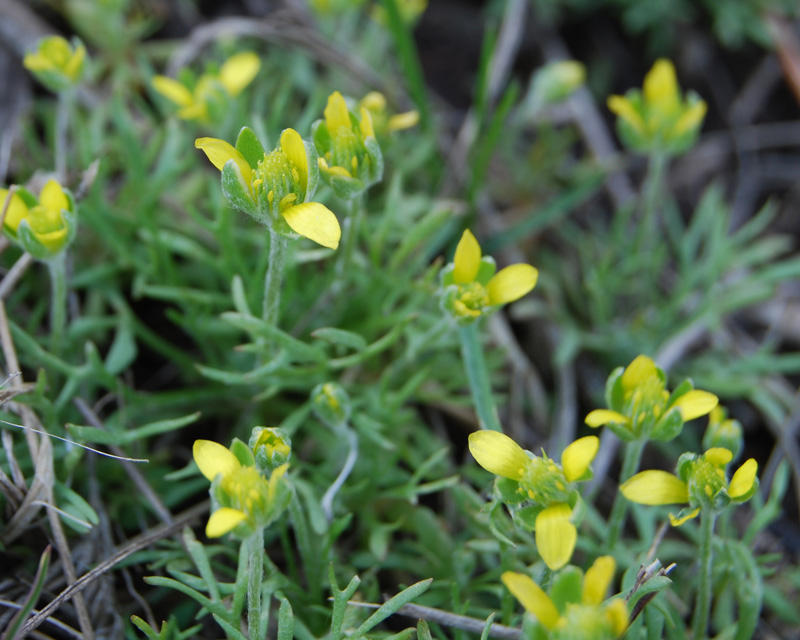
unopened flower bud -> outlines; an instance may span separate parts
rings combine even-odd
[[[325,383],[319,385],[313,390],[311,395],[313,412],[320,421],[332,428],[336,428],[348,422],[351,414],[351,402],[349,396],[343,388],[338,383]]]

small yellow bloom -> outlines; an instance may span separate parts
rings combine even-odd
[[[20,188],[11,196],[3,225],[4,232],[37,259],[45,260],[54,257],[67,247],[74,239],[77,228],[77,221],[74,212],[74,204],[71,196],[55,180],[49,180],[42,189],[38,200],[26,190]],[[5,203],[9,192],[0,188],[0,208]]]
[[[723,448],[710,448],[703,455],[685,454],[679,459],[678,468],[680,477],[660,470],[649,470],[638,473],[620,486],[620,490],[627,499],[637,503],[649,505],[688,504],[689,506],[676,516],[670,514],[670,520],[673,526],[679,526],[697,515],[702,508],[721,510],[732,502],[744,502],[752,496],[757,486],[757,462],[752,458],[746,461],[734,474],[729,483],[726,479],[725,469],[732,459],[731,451]]]
[[[554,601],[528,575],[506,571],[501,577],[504,584],[515,597],[546,631],[546,637],[552,640],[614,640],[624,633],[628,625],[628,611],[623,599],[615,598],[602,604],[614,576],[615,562],[611,556],[604,556],[597,559],[583,577],[582,592],[577,593],[567,587],[560,592],[560,597]]]
[[[154,89],[180,108],[177,113],[180,118],[188,121],[194,120],[208,123],[217,118],[212,117],[223,113],[226,105],[231,99],[237,97],[253,80],[260,69],[260,60],[257,55],[251,52],[243,52],[233,56],[224,63],[217,73],[206,73],[201,76],[191,89],[177,80],[161,75],[154,76],[151,82]]]
[[[533,76],[529,93],[525,100],[528,108],[534,112],[543,106],[563,101],[584,84],[586,76],[586,70],[583,64],[574,60],[565,60],[547,64],[537,70]]]
[[[388,115],[386,99],[382,93],[374,91],[364,96],[359,103],[359,108],[366,108],[370,114],[373,126],[378,138],[383,138],[392,132],[407,129],[416,126],[419,122],[420,117],[418,111],[414,110],[402,113],[392,115]]]
[[[494,474],[512,481],[516,495],[512,494],[507,501],[511,504],[522,501],[536,505],[539,509],[532,524],[539,553],[547,566],[554,570],[563,567],[571,558],[577,539],[577,530],[572,521],[572,509],[569,505],[574,503],[575,483],[588,479],[591,463],[598,451],[600,441],[594,436],[582,437],[566,447],[562,455],[560,466],[545,456],[532,456],[526,452],[509,437],[499,432],[485,430],[472,433],[469,438],[469,448],[473,456],[482,467]]]
[[[585,419],[586,424],[591,427],[607,425],[620,437],[627,441],[642,438],[666,441],[678,436],[685,422],[710,413],[718,405],[718,398],[709,392],[693,389],[691,381],[684,381],[671,395],[666,388],[666,374],[648,357],[640,354],[626,369],[618,368],[612,373],[607,384],[607,399],[608,409],[600,409],[590,412]]]
[[[202,474],[212,482],[211,493],[214,505],[206,530],[208,538],[219,537],[241,526],[240,534],[248,534],[269,524],[286,506],[288,499],[284,477],[289,467],[288,463],[275,467],[268,480],[255,466],[242,464],[239,459],[231,450],[213,441],[196,440],[193,447],[193,457]]]
[[[342,94],[337,91],[330,94],[324,113],[324,119],[316,121],[312,126],[312,138],[319,156],[318,165],[323,178],[340,198],[349,200],[355,197],[372,185],[381,180],[383,172],[383,157],[376,138],[370,110],[364,105],[360,105],[358,117],[351,113]]]
[[[443,270],[444,306],[460,323],[470,323],[493,308],[516,300],[527,294],[535,287],[538,277],[538,270],[528,264],[517,264],[507,267],[496,273],[494,260],[489,257],[482,257],[481,249],[475,237],[469,230],[465,230],[457,246],[453,263]]]
[[[691,91],[684,100],[678,86],[674,65],[668,60],[659,58],[645,77],[642,91],[633,88],[624,96],[611,95],[607,102],[609,109],[618,116],[618,131],[623,142],[632,149],[641,152],[660,151],[670,153],[681,153],[692,145],[704,118],[707,108],[706,103]]]
[[[198,138],[194,145],[203,151],[215,167],[221,171],[223,192],[231,204],[282,234],[289,235],[293,233],[306,237],[323,246],[336,249],[340,240],[341,230],[335,215],[322,204],[309,201],[316,189],[318,174],[314,149],[310,144],[306,144],[295,130],[287,129],[281,134],[279,147],[266,154],[250,129],[243,128],[235,147],[222,140],[213,138]]]
[[[24,66],[36,76],[39,81],[50,89],[57,92],[77,84],[80,80],[85,69],[86,50],[83,44],[75,38],[72,45],[61,36],[48,36],[39,40],[35,51],[27,54],[23,61]]]

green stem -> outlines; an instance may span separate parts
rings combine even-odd
[[[650,250],[656,238],[657,214],[658,202],[660,194],[668,157],[662,153],[654,152],[649,157],[647,174],[643,188],[643,207],[636,240],[636,250],[639,254]]]
[[[66,257],[66,252],[62,251],[47,262],[50,274],[51,286],[50,321],[50,341],[51,353],[58,356],[62,351],[62,343],[66,325],[67,307]]]
[[[701,512],[700,531],[700,553],[699,582],[697,598],[693,621],[693,634],[694,640],[699,640],[706,637],[711,600],[712,588],[712,542],[716,515],[712,508],[704,507]]]
[[[265,630],[261,630],[262,606],[262,594],[264,557],[263,529],[259,530],[244,541],[247,546],[248,562],[248,589],[247,593],[248,611],[248,628],[250,640],[265,638]]]
[[[359,195],[347,201],[347,212],[339,250],[339,258],[336,264],[335,269],[334,289],[337,291],[341,290],[345,274],[351,265],[357,241],[363,208],[363,195]]]
[[[287,243],[287,238],[271,230],[270,231],[270,247],[269,264],[265,279],[262,317],[268,324],[277,325],[279,316],[280,298],[283,281]]]
[[[609,550],[613,549],[620,535],[624,525],[628,502],[619,490],[615,497],[610,516],[606,544]],[[620,476],[620,484],[627,480],[637,472],[639,468],[644,447],[646,441],[643,437],[626,444],[623,464]]]
[[[500,423],[495,403],[493,398],[482,346],[476,321],[468,325],[459,327],[459,333],[462,355],[476,412],[482,429],[492,430],[502,432],[502,427]]]
[[[55,169],[58,181],[63,185],[66,180],[67,136],[68,136],[69,118],[71,107],[73,93],[72,89],[66,89],[58,93],[56,113],[55,142],[54,140],[55,153]]]

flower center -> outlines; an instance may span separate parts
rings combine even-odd
[[[299,172],[283,150],[279,148],[266,154],[259,162],[254,175],[253,185],[257,194],[262,192],[266,193],[270,206],[282,211],[289,207],[302,202],[304,196]]]
[[[702,503],[709,504],[719,492],[727,486],[726,476],[723,468],[712,463],[700,456],[694,463],[691,472],[688,483],[690,499],[694,507]]]
[[[528,498],[537,503],[545,506],[556,503],[566,502],[569,496],[569,484],[560,467],[553,460],[546,458],[534,457],[525,468],[523,477],[520,481],[520,489]]]
[[[255,467],[243,466],[222,477],[220,485],[221,493],[226,497],[229,504],[225,505],[241,510],[251,518],[266,511],[268,504],[268,483]]]

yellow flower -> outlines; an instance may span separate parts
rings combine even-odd
[[[718,398],[709,392],[693,389],[692,381],[686,380],[671,394],[666,390],[666,375],[648,356],[640,355],[625,369],[619,368],[612,372],[606,386],[606,401],[609,408],[595,410],[586,416],[585,423],[591,427],[607,425],[620,437],[627,441],[642,438],[666,441],[678,436],[685,422],[707,414],[717,406]]]
[[[613,578],[616,563],[611,556],[603,556],[598,558],[584,576],[580,593],[574,589],[574,581],[565,581],[557,599],[553,601],[528,575],[505,571],[500,579],[514,596],[545,630],[544,637],[555,640],[614,640],[624,633],[628,625],[628,610],[623,598],[615,598],[602,604]]]
[[[496,265],[491,257],[482,257],[480,246],[474,236],[469,230],[465,230],[457,246],[453,263],[442,271],[442,281],[444,292],[444,307],[457,319],[463,323],[470,323],[483,314],[497,307],[519,299],[528,293],[535,287],[538,277],[538,270],[528,264],[517,264],[509,266],[496,273]]]
[[[3,225],[3,229],[9,237],[20,244],[25,250],[38,259],[45,260],[58,254],[70,244],[74,238],[77,228],[77,222],[74,212],[74,204],[70,194],[66,191],[55,180],[49,180],[42,189],[38,200],[26,190],[20,188],[11,196]],[[9,191],[0,188],[0,208],[8,197]]]
[[[60,91],[78,83],[84,71],[86,58],[86,50],[84,46],[78,39],[74,39],[72,44],[60,36],[48,36],[39,40],[35,51],[27,54],[23,61],[25,68],[32,72],[45,86],[54,91]]]
[[[469,449],[476,461],[485,469],[498,476],[513,481],[510,491],[506,491],[503,500],[510,504],[525,502],[530,503],[536,508],[517,511],[521,523],[534,529],[537,547],[545,564],[553,570],[563,567],[571,558],[577,538],[577,530],[571,519],[576,496],[575,484],[590,477],[590,464],[598,452],[599,440],[594,436],[582,437],[566,447],[562,455],[560,466],[546,456],[530,456],[510,438],[502,433],[487,430],[472,433],[469,437]]]
[[[649,470],[638,473],[620,486],[620,490],[627,499],[637,503],[649,505],[688,504],[677,516],[669,515],[672,526],[679,526],[699,513],[702,508],[721,510],[732,502],[744,502],[752,496],[758,484],[756,474],[758,466],[754,459],[747,460],[733,475],[729,483],[726,478],[725,468],[732,459],[732,452],[724,448],[711,448],[701,455],[685,454],[679,459],[678,468],[680,477],[661,470]]]
[[[381,180],[383,172],[383,157],[376,138],[370,112],[363,104],[359,110],[359,117],[352,115],[342,94],[337,91],[330,95],[324,113],[324,119],[316,121],[312,126],[312,138],[318,154],[318,164],[323,178],[340,198],[347,200],[354,198],[370,186]]]
[[[674,66],[668,59],[658,59],[645,78],[642,92],[634,88],[624,96],[611,95],[607,102],[609,109],[618,116],[618,131],[623,142],[632,149],[640,152],[659,151],[671,153],[681,153],[692,145],[707,111],[707,104],[691,91],[683,100],[677,81]]]
[[[382,93],[374,91],[364,96],[359,103],[359,108],[366,108],[370,114],[374,129],[379,138],[384,136],[391,132],[407,129],[416,126],[419,122],[420,117],[418,111],[414,110],[389,116],[388,113],[386,99]]]
[[[737,420],[727,419],[727,412],[723,407],[718,406],[709,414],[709,423],[703,439],[703,448],[706,449],[717,447],[722,447],[731,451],[734,460],[738,459],[743,447],[743,432],[741,424]]]
[[[155,90],[179,107],[177,114],[181,119],[208,122],[212,120],[212,112],[219,103],[238,96],[253,80],[260,69],[260,61],[257,55],[251,52],[243,52],[230,57],[221,67],[218,73],[206,73],[199,78],[192,91],[182,83],[174,79],[161,75],[153,76],[152,85]],[[221,108],[215,110],[221,112]]]
[[[341,230],[335,215],[324,205],[309,201],[315,192],[318,179],[316,156],[313,146],[304,142],[295,130],[286,128],[281,135],[279,147],[266,154],[252,131],[246,127],[240,132],[236,147],[222,140],[213,138],[198,138],[195,143],[196,148],[202,149],[213,165],[222,172],[222,189],[231,204],[277,232],[286,235],[296,234],[306,237],[323,246],[336,249],[340,240]]]
[[[215,507],[206,527],[206,535],[210,538],[219,537],[238,528],[243,536],[264,527],[281,513],[288,502],[288,492],[283,478],[289,467],[288,463],[275,468],[267,480],[254,465],[242,465],[239,459],[231,450],[213,441],[196,440],[193,447],[193,457],[202,474],[212,482],[211,494]]]

